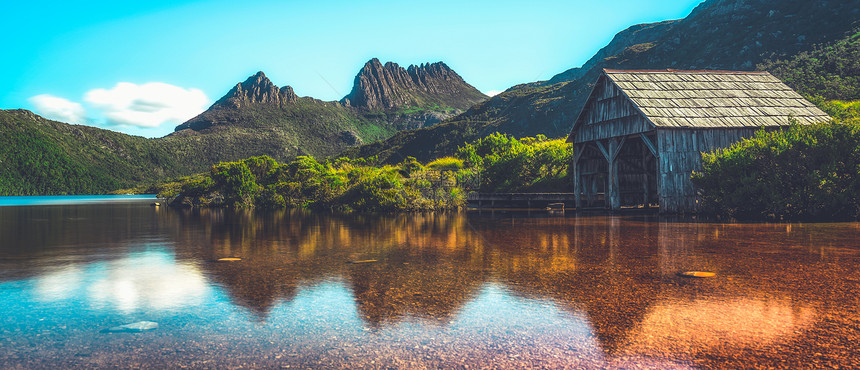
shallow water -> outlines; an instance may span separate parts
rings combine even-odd
[[[50,196],[0,196],[0,206],[23,206],[46,205],[69,205],[92,204],[121,203],[130,203],[128,202],[138,203],[144,201],[158,201],[154,195],[59,195],[52,195]]]
[[[634,367],[860,366],[857,264],[860,260],[860,223],[806,224],[717,224],[638,215],[620,216],[531,213],[448,213],[369,216],[297,212],[234,212],[219,210],[177,210],[149,206],[149,200],[104,204],[0,207],[0,311],[0,363],[5,368],[106,367],[427,367]],[[105,329],[143,321],[158,323],[156,330],[115,334]],[[691,270],[716,272],[712,279],[688,279],[676,274]],[[223,257],[241,257],[241,262],[216,262]]]

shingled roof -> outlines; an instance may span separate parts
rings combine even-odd
[[[772,75],[766,72],[707,71],[655,70],[614,70],[604,69],[605,74],[653,125],[663,128],[724,128],[782,126],[787,124],[789,117],[794,117],[800,123],[815,123],[830,120],[829,116]]]

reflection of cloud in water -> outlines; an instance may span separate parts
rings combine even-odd
[[[69,299],[77,296],[86,299],[92,307],[105,309],[116,309],[127,313],[143,309],[153,309],[160,310],[202,304],[207,296],[208,287],[205,278],[195,265],[176,262],[172,254],[162,251],[147,251],[139,253],[133,253],[119,259],[91,264],[84,267],[78,266],[67,266],[45,274],[36,281],[36,292],[41,300],[50,301]]]
[[[83,284],[84,276],[84,271],[78,266],[63,266],[46,272],[36,280],[34,289],[37,298],[43,301],[54,301],[72,298],[76,293],[77,288]]]
[[[711,299],[698,299],[691,301],[658,303],[651,307],[641,324],[628,339],[627,351],[646,353],[656,350],[678,353],[691,353],[731,348],[756,347],[792,338],[794,334],[810,327],[816,317],[815,309],[806,305],[800,305],[788,300],[744,298],[735,298],[727,300]]]

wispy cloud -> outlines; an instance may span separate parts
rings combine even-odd
[[[497,95],[503,91],[497,90],[490,90],[488,91],[482,92],[486,95],[491,97]]]
[[[54,96],[47,94],[40,94],[32,97],[28,99],[38,113],[46,118],[63,122],[78,124],[82,124],[86,122],[86,111],[81,104],[59,97]]]
[[[185,121],[204,111],[209,103],[209,99],[201,90],[192,88],[188,89],[160,82],[151,82],[140,85],[126,82],[120,82],[110,89],[95,89],[85,93],[84,100],[102,113],[107,123],[111,125],[124,125],[151,128],[167,123],[177,124]]]

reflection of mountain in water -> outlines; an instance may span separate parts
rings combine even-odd
[[[177,245],[194,249],[179,250],[178,254],[207,261],[202,266],[210,278],[226,289],[236,304],[247,308],[262,319],[278,301],[291,301],[301,286],[307,286],[324,279],[345,276],[353,289],[359,311],[368,324],[377,326],[411,316],[439,320],[448,320],[484,281],[484,269],[479,242],[467,227],[465,215],[453,213],[394,215],[324,215],[299,211],[285,211],[261,214],[250,212],[226,212],[222,210],[181,211],[182,227],[176,229]],[[242,262],[226,263],[211,262],[223,257],[242,257]],[[350,264],[346,262],[370,259],[378,261],[364,264]]]
[[[589,218],[573,219],[546,218],[514,220],[519,223],[516,227],[489,225],[480,231],[494,248],[494,265],[503,282],[513,291],[528,297],[552,299],[568,310],[587,313],[599,345],[609,354],[613,354],[631,330],[635,328],[658,298],[654,283],[660,280],[656,243],[658,228],[656,223],[627,224],[622,234],[620,219]]]
[[[470,300],[485,281],[487,273],[483,270],[481,257],[467,253],[445,256],[438,256],[425,250],[417,253],[405,248],[385,257],[383,262],[351,265],[348,274],[358,309],[364,320],[374,327],[396,323],[405,317],[416,317],[444,323],[453,319],[457,310]]]

